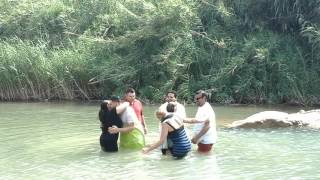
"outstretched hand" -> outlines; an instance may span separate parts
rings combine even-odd
[[[199,139],[195,137],[194,136],[191,140],[191,141],[193,144],[197,144],[197,143]]]
[[[149,152],[149,148],[148,147],[144,147],[142,150],[143,155],[144,154],[148,154]]]
[[[148,130],[145,126],[144,128],[143,131],[144,129],[144,134],[147,134],[148,132]]]

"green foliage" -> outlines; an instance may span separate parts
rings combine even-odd
[[[40,41],[44,42],[50,46],[57,46],[64,42],[65,34],[64,36],[64,31],[66,27],[66,19],[64,14],[67,9],[60,1],[56,0],[57,1],[9,1],[7,6],[11,6],[10,11],[8,11],[6,15],[2,15],[0,22],[1,26],[0,33],[0,38],[5,39],[13,37],[17,37],[24,40],[30,40],[34,42]]]
[[[320,100],[318,93],[320,89],[319,81],[320,53],[319,12],[320,0],[305,1],[299,0],[292,1],[266,0],[257,1],[207,0],[194,1],[188,0],[79,0],[73,1],[69,0],[39,1],[32,0],[12,1],[0,1],[0,100],[59,99],[97,99],[113,94],[122,94],[127,87],[134,87],[138,92],[139,97],[148,102],[160,102],[167,90],[176,90],[180,100],[193,101],[194,92],[199,89],[207,90],[211,95],[211,102],[228,103],[296,103],[306,105],[319,104]]]

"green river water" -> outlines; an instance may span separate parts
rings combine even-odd
[[[175,160],[166,156],[162,156],[159,150],[155,150],[146,156],[139,151],[121,150],[117,153],[105,153],[100,150],[99,140],[100,132],[97,114],[99,107],[99,103],[0,103],[0,179],[111,179],[208,179],[320,179],[320,130],[304,128],[262,129],[226,129],[227,124],[264,110],[278,110],[290,113],[299,111],[300,107],[266,106],[213,106],[217,117],[218,142],[213,152],[207,155],[197,154],[195,144],[191,152],[184,160]],[[149,130],[146,140],[148,145],[158,139],[158,122],[154,117],[154,112],[158,106],[145,106],[145,115]],[[195,116],[196,106],[186,106],[188,116]]]

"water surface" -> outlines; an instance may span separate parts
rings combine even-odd
[[[162,156],[158,150],[154,150],[148,155],[144,155],[139,151],[121,150],[117,153],[109,153],[101,152],[99,142],[100,130],[97,115],[99,104],[53,103],[0,103],[0,179],[143,179],[248,179],[320,179],[320,171],[318,167],[320,163],[320,130],[301,128],[269,129],[227,129],[225,125],[235,120],[242,119],[255,113],[266,110],[281,110],[289,113],[300,111],[299,107],[279,107],[273,106],[269,107],[253,106],[213,106],[217,117],[218,131],[218,141],[213,152],[207,155],[197,154],[195,145],[190,154],[184,159],[178,161],[166,156]],[[147,137],[147,143],[151,143],[158,139],[158,123],[153,116],[157,106],[146,106],[144,111],[149,128],[149,133]],[[187,106],[187,112],[189,116],[195,115],[196,106]]]

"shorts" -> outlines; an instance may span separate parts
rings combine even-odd
[[[143,132],[137,128],[135,128],[131,131],[126,133],[120,133],[120,147],[124,149],[142,149],[145,145],[145,137]]]
[[[198,151],[201,152],[207,152],[211,151],[211,150],[213,146],[213,144],[206,144],[198,143]]]

